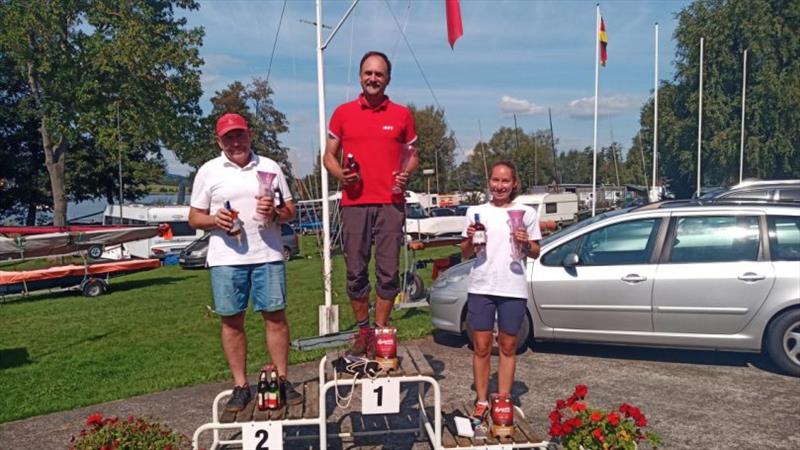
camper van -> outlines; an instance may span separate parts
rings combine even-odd
[[[539,212],[539,219],[543,221],[554,221],[559,227],[567,225],[576,221],[578,209],[578,196],[574,193],[539,193],[535,194],[518,195],[513,202],[525,204],[534,208]]]
[[[120,259],[128,255],[132,257],[143,258],[162,258],[172,253],[177,254],[185,247],[195,240],[203,236],[204,232],[190,227],[188,221],[190,207],[177,205],[161,206],[132,204],[123,206],[121,215],[119,205],[108,205],[104,211],[103,224],[110,225],[122,224],[127,225],[157,225],[163,223],[169,224],[172,230],[173,238],[168,240],[158,236],[148,239],[130,242],[123,244],[124,250],[117,248],[107,248],[104,257]]]

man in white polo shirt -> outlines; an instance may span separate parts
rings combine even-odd
[[[286,300],[286,284],[280,223],[292,220],[296,214],[289,187],[279,165],[271,159],[255,154],[251,149],[251,135],[245,120],[241,115],[229,113],[220,117],[216,125],[216,141],[222,152],[220,156],[205,163],[196,174],[192,192],[189,222],[192,227],[211,231],[206,264],[210,267],[215,312],[221,316],[221,338],[223,350],[235,383],[233,394],[225,408],[232,412],[243,410],[253,396],[246,377],[247,345],[244,324],[248,300],[253,298],[253,310],[261,313],[265,323],[267,346],[272,362],[276,365],[288,403],[297,404],[302,402],[302,397],[286,379],[289,341],[289,330],[285,314]],[[278,208],[272,198],[260,196],[257,172],[269,172],[274,174],[273,189],[280,189],[284,203]],[[259,221],[254,218],[258,213],[267,220]]]

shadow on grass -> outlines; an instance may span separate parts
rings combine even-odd
[[[32,362],[29,357],[29,354],[27,348],[22,347],[18,348],[0,349],[0,370],[9,368],[18,367],[29,364]]]
[[[151,278],[136,280],[128,280],[116,282],[113,279],[110,283],[109,292],[124,292],[141,288],[148,287],[155,285],[160,285],[173,284],[184,281],[192,276],[187,276],[185,277],[165,277]]]
[[[15,295],[0,298],[0,304],[21,304],[58,299],[68,297],[82,296],[82,294],[78,288],[67,288],[66,289],[49,291],[47,290],[35,291],[27,295]],[[117,281],[113,277],[109,282],[109,292],[124,292],[157,284],[172,284],[184,281],[191,276],[184,277],[167,277],[151,278],[136,280],[125,280]]]

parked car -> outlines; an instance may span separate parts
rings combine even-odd
[[[182,250],[179,256],[179,263],[184,269],[193,268],[202,268],[206,267],[206,260],[208,248],[208,240],[212,234],[208,233],[202,237],[193,242]],[[287,261],[300,253],[298,236],[289,224],[282,223],[281,226],[284,259]]]
[[[439,207],[441,208],[432,208],[429,212],[429,217],[448,217],[457,215],[453,209],[449,208]]]
[[[800,180],[748,180],[727,189],[713,191],[701,196],[704,201],[748,201],[755,200],[773,202],[800,202]]]
[[[800,377],[800,208],[787,204],[744,203],[738,204],[706,204],[696,201],[668,201],[640,207],[612,211],[575,224],[543,239],[540,259],[528,261],[529,287],[528,314],[521,330],[521,348],[529,343],[529,339],[591,342],[756,352],[765,351],[777,365],[789,374]],[[469,335],[466,324],[466,296],[472,260],[450,268],[433,283],[429,293],[433,325],[440,330]]]

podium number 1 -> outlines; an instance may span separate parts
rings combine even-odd
[[[396,379],[388,378],[380,378],[373,380],[365,380],[361,382],[362,388],[362,414],[394,414],[400,412],[400,383]]]

